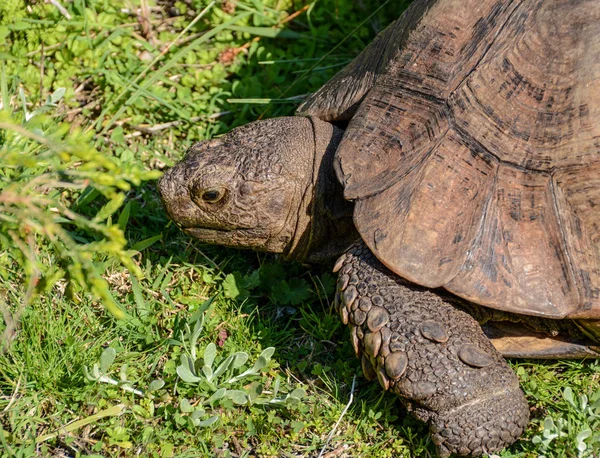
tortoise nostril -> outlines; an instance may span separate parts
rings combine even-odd
[[[252,195],[255,191],[255,187],[253,183],[251,182],[244,182],[239,188],[239,192],[240,196],[247,197]]]

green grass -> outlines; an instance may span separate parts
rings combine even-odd
[[[51,3],[10,0],[0,3],[0,307],[0,456],[261,456],[317,456],[345,408],[356,376],[353,401],[331,438],[325,456],[434,456],[426,428],[407,415],[397,400],[363,379],[346,330],[330,307],[335,279],[327,269],[285,264],[273,256],[200,245],[184,236],[165,218],[153,184],[160,171],[178,161],[191,144],[258,118],[291,114],[304,95],[315,90],[362,49],[380,29],[399,15],[398,2],[381,2],[258,0],[215,2],[192,0],[186,2],[86,0],[62,1],[66,14]],[[501,456],[593,456],[598,453],[600,365],[595,362],[514,362],[530,403],[533,418],[524,437]]]

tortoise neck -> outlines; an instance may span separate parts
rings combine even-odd
[[[315,149],[312,178],[311,183],[304,196],[300,209],[296,233],[289,250],[286,254],[286,258],[309,263],[323,263],[331,261],[342,253],[353,242],[359,238],[352,220],[354,205],[344,199],[342,186],[336,178],[333,166],[335,153],[344,133],[342,129],[330,123],[311,117],[314,131]]]

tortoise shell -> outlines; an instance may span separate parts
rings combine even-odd
[[[442,287],[473,302],[505,311],[556,318],[600,318],[600,177],[600,0],[430,0],[414,2],[400,19],[386,30],[347,68],[316,93],[298,111],[330,121],[350,120],[336,157],[336,172],[345,189],[345,198],[355,201],[354,223],[367,245],[385,265],[402,277],[431,288]]]

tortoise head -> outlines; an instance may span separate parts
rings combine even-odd
[[[235,129],[223,137],[198,143],[189,149],[183,161],[165,173],[159,184],[159,191],[168,214],[186,233],[208,243],[282,253],[287,257],[306,260],[314,240],[311,222],[322,196],[316,195],[324,156],[332,156],[341,137],[340,131],[332,125],[316,119],[303,117],[283,117],[249,124]],[[335,180],[331,167],[326,182]]]

